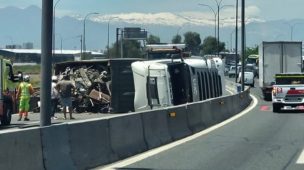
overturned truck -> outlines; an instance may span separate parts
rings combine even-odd
[[[59,77],[59,79],[66,75],[69,76],[71,81],[75,84],[76,88],[75,93],[73,99],[73,105],[76,112],[95,112],[106,113],[110,112],[115,113],[123,113],[130,112],[134,111],[134,85],[132,72],[131,67],[131,63],[140,59],[103,59],[105,60],[83,61],[76,61],[60,63],[56,64],[54,68],[55,70],[55,75]]]

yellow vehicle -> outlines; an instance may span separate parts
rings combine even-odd
[[[258,66],[259,62],[259,55],[249,55],[246,61],[246,64],[253,64],[257,66]]]
[[[15,114],[16,106],[16,99],[15,101],[16,92],[15,87],[9,87],[9,84],[13,84],[13,82],[18,82],[19,78],[14,76],[13,71],[13,69],[11,61],[6,59],[0,58],[0,91],[1,89],[0,98],[0,117],[1,125],[9,125],[11,121],[11,117],[14,112]]]

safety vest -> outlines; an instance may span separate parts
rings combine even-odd
[[[28,97],[30,97],[30,94],[29,89],[31,85],[32,84],[30,84],[26,82],[22,82],[20,85],[21,92],[21,96]]]

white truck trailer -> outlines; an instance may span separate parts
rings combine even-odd
[[[275,75],[279,73],[296,72],[303,72],[302,61],[302,42],[294,41],[276,41],[274,42],[263,42],[259,47],[259,57],[260,55],[259,64],[259,85],[263,93],[264,99],[271,101],[272,99],[272,87],[275,83]]]

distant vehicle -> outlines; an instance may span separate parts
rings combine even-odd
[[[250,70],[245,70],[244,73],[244,84],[247,85],[251,85],[249,86],[254,87],[254,73]],[[240,71],[238,75],[237,83],[238,81],[238,83],[242,83],[242,71]]]
[[[228,73],[230,69],[230,66],[229,65],[225,65],[224,70],[224,75],[227,76],[228,76]]]
[[[275,42],[263,42],[259,47],[259,57],[260,55],[259,64],[259,86],[261,87],[265,100],[272,100],[272,89],[273,91],[272,85],[275,83],[274,76],[279,73],[296,72],[302,72],[302,42],[290,41],[289,42],[283,41],[279,41]]]
[[[253,64],[257,66],[259,62],[259,55],[255,54],[257,55],[253,54],[251,55],[249,55],[246,60],[246,64]]]
[[[254,76],[254,77],[258,77],[258,67],[254,64],[246,64],[244,67],[245,71],[252,72],[253,72]]]
[[[231,78],[232,77],[236,77],[236,70],[235,66],[230,66],[228,73],[228,77]],[[237,71],[237,75],[238,73],[240,71]],[[238,68],[239,70],[239,67]]]
[[[237,56],[235,53],[225,53],[221,52],[220,55],[220,56],[223,60],[225,65],[226,65],[230,66],[235,65],[236,61],[238,63],[240,59],[239,53]]]
[[[281,109],[285,107],[289,107],[294,109],[303,108],[304,104],[304,74],[302,73],[283,73],[281,74],[276,74],[275,77],[275,85],[273,85],[272,98],[273,112],[277,112],[281,111]]]

